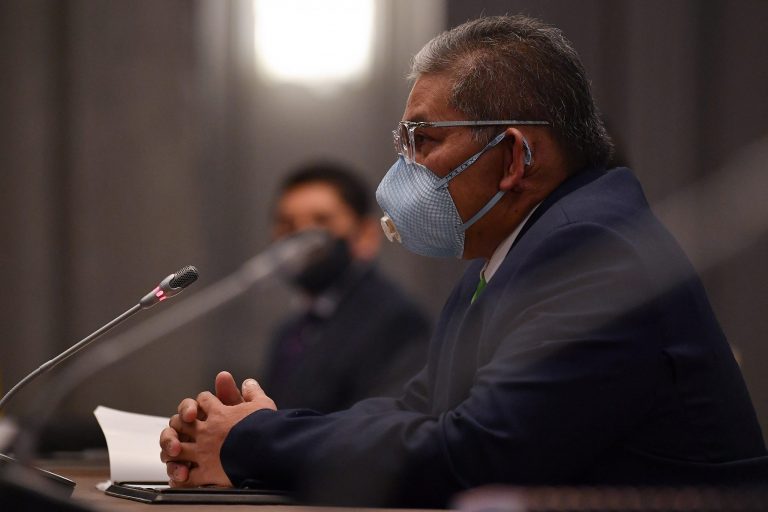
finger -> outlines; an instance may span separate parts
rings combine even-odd
[[[217,398],[225,405],[236,405],[243,402],[244,400],[232,375],[229,372],[223,371],[216,376],[215,383],[215,390]]]
[[[192,442],[180,442],[178,452],[175,456],[170,456],[166,450],[161,451],[161,461],[167,464],[168,463],[173,462],[185,464],[188,466],[194,466],[198,461],[198,447],[196,443]]]
[[[161,431],[160,442],[161,451],[168,456],[168,459],[177,458],[180,456],[182,443],[194,442],[195,440],[193,436],[180,433],[171,427],[170,427]]]
[[[194,399],[186,398],[179,405],[177,411],[183,422],[192,423],[197,419],[204,420],[205,418],[203,412],[199,410],[197,402]]]
[[[259,401],[269,403],[268,408],[276,409],[274,402],[267,396],[256,380],[252,379],[247,379],[243,382],[242,393],[246,402],[250,402]]]
[[[166,465],[170,463],[174,463],[183,464],[189,467],[192,463],[181,458],[181,455],[175,456],[171,456],[165,451],[161,449],[160,458],[161,462],[165,463]],[[179,450],[179,454],[181,454],[181,450]]]
[[[178,439],[181,441],[190,441],[195,439],[197,424],[196,422],[190,423],[185,422],[180,419],[180,415],[177,414],[171,417],[169,421],[169,425],[178,435]]]
[[[181,450],[181,443],[178,437],[178,433],[173,427],[167,427],[161,432],[160,439],[160,445],[162,453],[170,457],[177,457]]]
[[[188,464],[177,462],[168,462],[166,465],[166,470],[171,486],[178,486],[187,482],[190,470]]]
[[[222,406],[221,401],[215,396],[209,392],[206,391],[199,394],[196,399],[198,410],[199,408],[198,414],[202,413],[206,418],[211,411],[216,408]]]
[[[177,457],[181,451],[181,441],[179,441],[178,435],[174,429],[169,427],[164,429],[160,434],[160,459],[162,460],[164,456],[173,457]]]

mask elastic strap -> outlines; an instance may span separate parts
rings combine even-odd
[[[435,189],[447,187],[448,182],[465,170],[477,160],[484,153],[498,144],[505,138],[507,132],[502,132],[492,140],[483,148],[437,182]]]
[[[460,228],[460,232],[464,232],[488,212],[492,208],[493,208],[506,192],[505,190],[500,190],[471,218],[466,222],[462,224]]]
[[[487,213],[492,208],[496,205],[506,192],[507,191],[500,190],[472,217],[466,222],[461,225],[460,232],[464,232]],[[532,162],[532,153],[526,139],[523,137],[522,142],[524,147],[525,157],[524,164],[529,166]]]

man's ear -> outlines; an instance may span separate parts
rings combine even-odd
[[[504,191],[519,190],[526,175],[526,169],[532,162],[532,155],[531,150],[527,141],[523,134],[516,128],[510,127],[506,130],[504,166],[504,174],[499,184],[499,188]]]

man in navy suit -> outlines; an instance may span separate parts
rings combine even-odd
[[[474,260],[448,299],[431,342],[427,365],[409,384],[400,399],[367,399],[343,411],[324,415],[305,410],[279,410],[255,381],[247,379],[239,390],[228,373],[217,375],[216,392],[184,400],[159,441],[172,485],[266,485],[287,488],[309,502],[403,506],[445,506],[456,492],[486,484],[679,484],[745,481],[764,469],[765,446],[745,384],[697,276],[673,238],[654,217],[631,170],[604,168],[612,151],[578,56],[559,31],[527,17],[490,17],[471,21],[433,39],[414,58],[412,75],[415,81],[401,122],[394,134],[399,158],[381,182],[376,197],[385,214],[382,222],[388,237],[426,256],[455,256]]]

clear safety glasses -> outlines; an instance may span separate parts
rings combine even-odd
[[[401,121],[398,125],[397,129],[393,130],[393,140],[395,149],[398,154],[403,156],[408,163],[412,163],[416,161],[416,157],[420,141],[419,130],[427,128],[440,127],[454,127],[465,126],[469,127],[486,126],[534,125],[549,125],[548,121],[501,120],[495,121],[474,121],[467,120],[463,121],[440,121],[430,122],[408,121]]]

